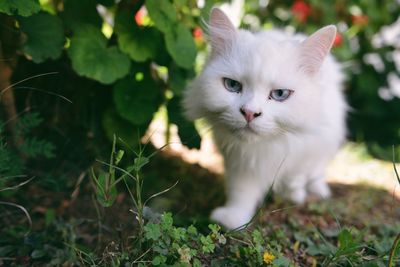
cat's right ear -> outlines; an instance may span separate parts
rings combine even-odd
[[[211,44],[212,52],[211,56],[214,57],[219,54],[225,54],[226,50],[230,48],[233,41],[237,32],[235,27],[226,15],[221,9],[217,8],[213,8],[210,14],[210,18],[208,26],[209,36]]]

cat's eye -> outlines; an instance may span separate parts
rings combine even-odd
[[[242,84],[239,82],[235,80],[228,78],[223,78],[224,87],[225,87],[228,91],[236,93],[240,93],[242,90]]]
[[[275,89],[270,92],[269,99],[273,99],[280,102],[284,101],[290,97],[290,96],[293,92],[293,90],[287,89]]]

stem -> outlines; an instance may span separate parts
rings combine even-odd
[[[400,243],[400,234],[398,234],[394,241],[390,251],[389,258],[388,267],[393,267],[395,263],[394,264],[395,258],[395,254]]]
[[[143,221],[143,206],[141,192],[142,187],[141,178],[139,174],[139,173],[138,169],[135,173],[136,179],[136,186],[137,210],[139,225],[139,236],[140,240],[142,239],[143,231],[143,226],[144,228]]]

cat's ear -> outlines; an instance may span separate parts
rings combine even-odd
[[[300,68],[307,73],[312,74],[316,73],[320,68],[322,64],[324,59],[329,52],[334,42],[337,31],[335,25],[330,25],[322,28],[313,34],[301,43],[300,62]]]
[[[237,31],[233,24],[222,10],[218,8],[214,8],[211,10],[209,23],[208,25],[209,35],[212,51],[212,56],[219,54],[223,54],[231,45],[235,37]]]

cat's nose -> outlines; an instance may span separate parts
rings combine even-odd
[[[245,118],[247,122],[250,122],[257,117],[261,116],[262,113],[260,112],[255,112],[250,110],[243,107],[241,107],[240,110],[241,113]]]

